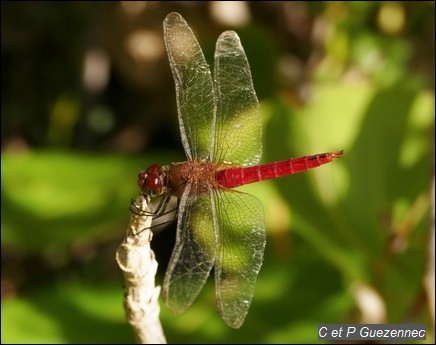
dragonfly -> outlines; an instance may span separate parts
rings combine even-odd
[[[164,214],[169,198],[175,196],[178,200],[176,241],[163,282],[163,296],[166,306],[176,314],[181,314],[192,304],[200,292],[213,268],[214,272],[217,307],[223,319],[230,327],[239,328],[243,324],[254,294],[257,277],[262,264],[266,240],[263,205],[256,197],[232,188],[255,182],[301,172],[330,162],[342,156],[343,151],[319,154],[259,165],[262,152],[262,125],[259,104],[253,84],[249,64],[238,35],[233,31],[226,31],[218,37],[214,58],[214,70],[212,74],[198,42],[191,29],[180,14],[174,12],[167,15],[164,21],[164,37],[170,65],[175,83],[178,118],[183,147],[188,161],[161,166],[154,164],[138,174],[137,181],[142,193],[162,200],[152,213],[157,218]]]

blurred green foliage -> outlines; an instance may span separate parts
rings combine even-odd
[[[138,192],[135,182],[137,171],[153,162],[162,164],[183,160],[175,106],[174,87],[165,53],[138,61],[127,48],[129,35],[136,30],[147,30],[149,37],[162,38],[162,22],[167,13],[178,10],[193,28],[210,62],[218,34],[227,29],[237,30],[246,51],[264,117],[264,162],[345,148],[345,155],[334,163],[306,173],[242,187],[263,201],[267,225],[267,249],[251,308],[241,330],[227,328],[215,308],[213,278],[209,280],[196,302],[183,316],[173,316],[162,304],[161,319],[168,342],[191,343],[316,343],[319,323],[348,323],[369,321],[428,324],[427,343],[434,341],[434,308],[424,281],[434,256],[433,201],[434,151],[434,2],[245,2],[252,21],[238,27],[218,21],[217,8],[211,3],[147,3],[135,10],[122,3],[75,2],[65,3],[2,2],[2,188],[1,221],[2,253],[2,343],[134,343],[134,335],[123,315],[123,279],[114,258],[128,222],[130,201]],[[102,88],[88,85],[84,73],[86,57],[95,49],[104,52],[99,67],[108,62],[107,79]],[[174,227],[154,235],[153,245],[160,263],[159,285],[171,250]]]

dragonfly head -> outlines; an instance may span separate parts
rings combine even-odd
[[[146,193],[152,197],[159,196],[165,193],[166,189],[163,181],[164,179],[164,175],[161,167],[157,164],[153,164],[144,171],[140,171],[137,178],[137,182],[142,192]]]

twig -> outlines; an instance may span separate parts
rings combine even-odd
[[[125,279],[125,287],[126,291],[124,303],[127,319],[134,329],[139,342],[143,344],[165,344],[166,340],[160,323],[159,316],[160,309],[158,299],[160,292],[160,286],[154,286],[154,280],[158,265],[153,252],[150,247],[152,236],[150,228],[152,217],[145,212],[150,212],[149,203],[149,196],[140,194],[132,205],[139,211],[138,214],[132,212],[127,230],[126,237],[117,250],[116,255],[116,260],[124,275]]]

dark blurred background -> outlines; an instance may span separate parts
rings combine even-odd
[[[267,227],[267,248],[254,299],[244,325],[239,331],[227,328],[215,307],[212,277],[190,310],[180,316],[173,316],[162,304],[161,319],[168,342],[200,343],[300,343],[317,341],[317,326],[321,323],[423,323],[427,325],[427,342],[434,342],[434,107],[435,23],[434,2],[36,2],[1,1],[2,96],[1,117],[2,343],[123,343],[136,341],[122,311],[123,278],[114,258],[128,223],[130,199],[137,196],[136,174],[154,161],[160,164],[185,160],[179,134],[174,86],[163,40],[162,23],[167,13],[178,11],[193,29],[211,67],[216,39],[220,33],[231,28],[239,34],[249,61],[264,120],[264,162],[345,149],[344,158],[311,172],[243,187],[264,202]],[[154,235],[153,244],[160,265],[157,281],[160,285],[175,238],[174,224]]]

